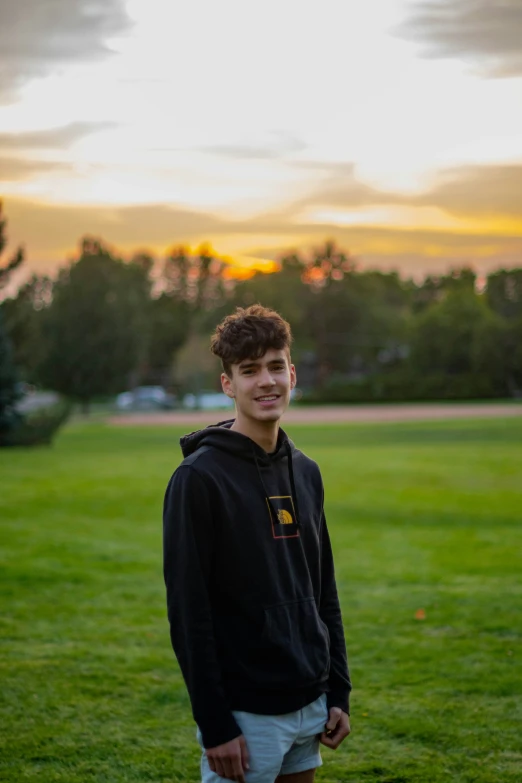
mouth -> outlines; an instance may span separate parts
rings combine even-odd
[[[271,394],[269,395],[265,395],[255,398],[256,401],[262,404],[266,405],[277,402],[279,400],[280,396],[281,395],[275,394]]]

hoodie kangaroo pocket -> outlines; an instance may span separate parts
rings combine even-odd
[[[265,625],[263,634],[268,660],[271,665],[271,684],[278,686],[304,686],[314,684],[326,678],[329,671],[329,636],[327,628],[320,618],[314,598],[298,601],[286,602],[265,608]]]

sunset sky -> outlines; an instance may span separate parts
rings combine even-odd
[[[50,271],[72,255],[82,234],[98,235],[125,254],[146,247],[159,257],[173,244],[209,241],[217,252],[243,263],[274,258],[286,249],[311,247],[330,237],[358,258],[362,267],[394,268],[416,276],[470,263],[481,273],[500,266],[522,266],[522,6],[521,0],[437,0],[433,2],[384,0],[0,0],[0,194],[9,223],[10,247],[25,244],[28,270]]]

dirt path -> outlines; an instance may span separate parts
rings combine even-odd
[[[419,403],[417,404],[399,404],[296,407],[288,410],[284,417],[284,422],[306,424],[353,422],[396,422],[451,419],[509,417],[522,416],[522,403]],[[148,425],[176,426],[193,425],[205,425],[232,418],[234,413],[230,411],[174,411],[115,415],[108,419],[108,424],[123,426]]]

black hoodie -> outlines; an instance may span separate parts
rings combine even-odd
[[[318,465],[297,449],[281,429],[275,453],[269,454],[247,437],[230,429],[233,422],[228,421],[181,438],[184,460],[171,478],[164,499],[164,573],[172,644],[188,688],[194,716],[207,749],[231,740],[241,734],[231,710],[239,710],[262,714],[280,714],[298,710],[327,691],[328,706],[338,706],[347,712],[350,685],[341,615],[337,594],[331,548],[323,508],[323,486]]]

